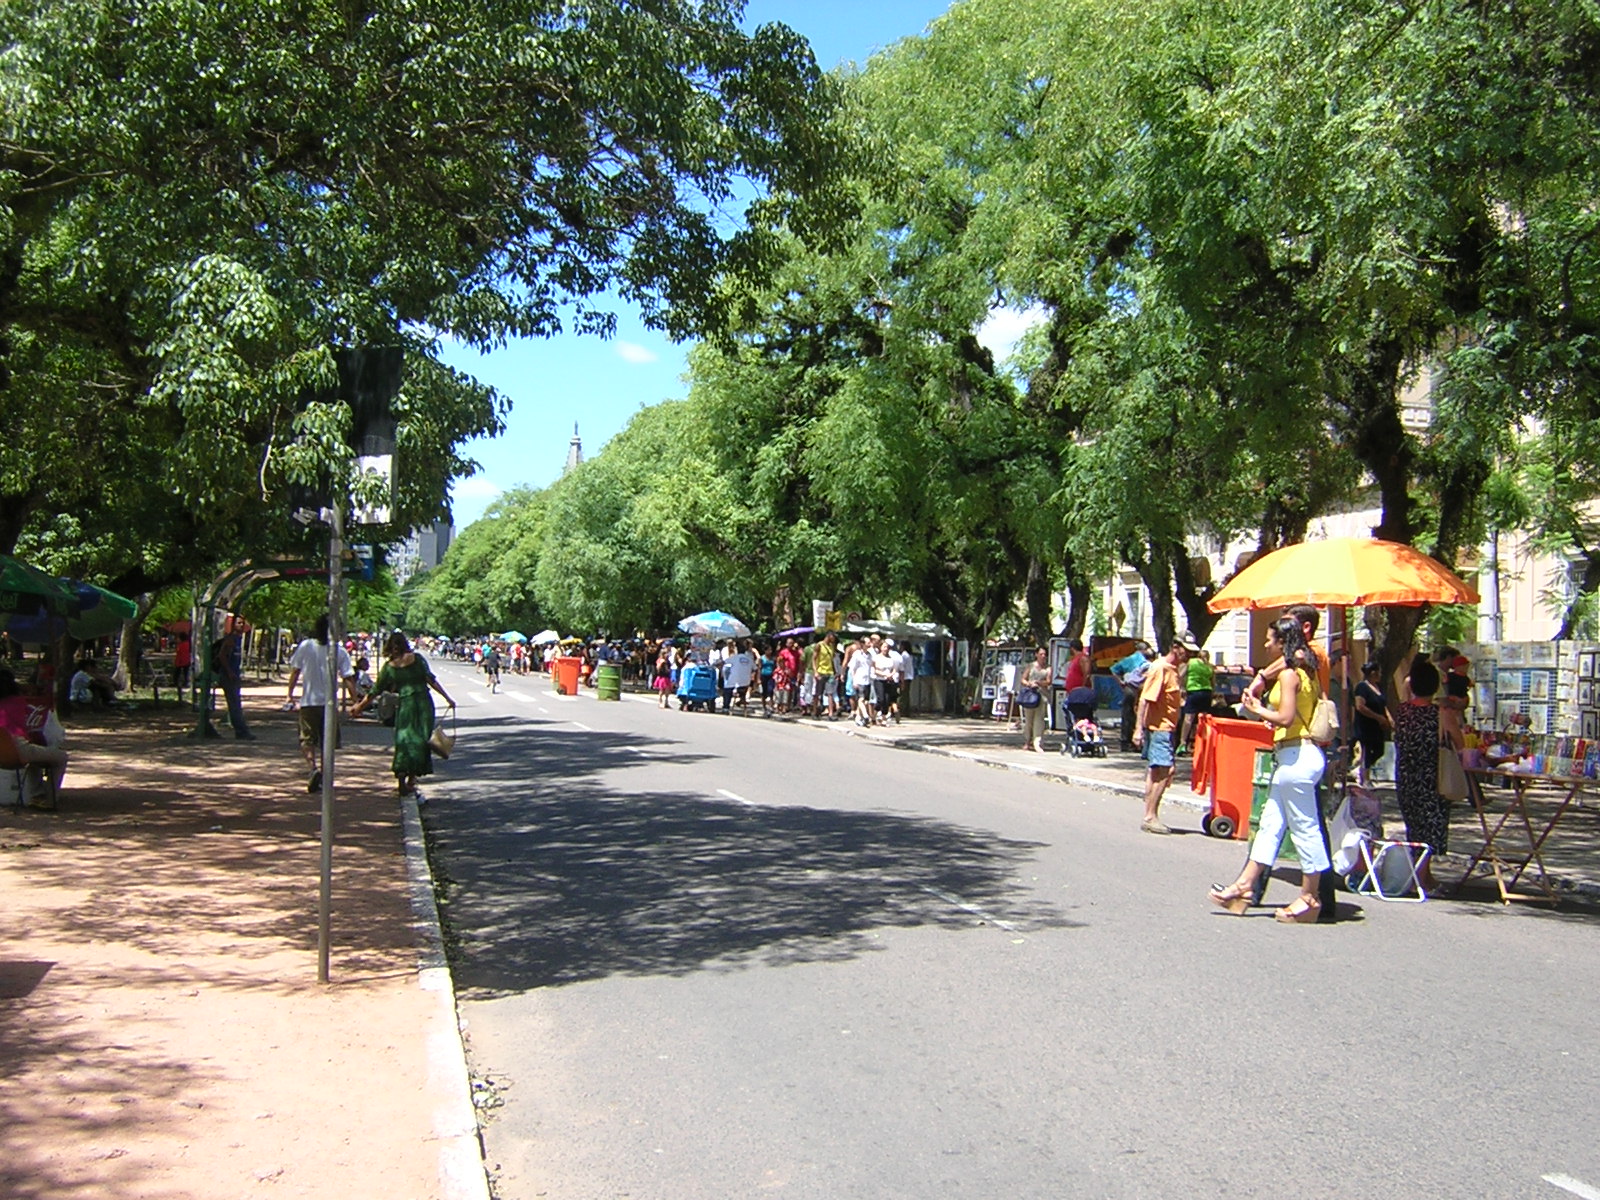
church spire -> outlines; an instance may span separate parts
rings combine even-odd
[[[573,435],[569,445],[569,450],[563,474],[570,471],[584,461],[581,441],[578,430],[578,423],[575,421]]]

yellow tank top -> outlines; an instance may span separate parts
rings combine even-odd
[[[1299,677],[1299,685],[1296,692],[1296,711],[1294,720],[1287,726],[1275,728],[1274,743],[1307,738],[1309,734],[1309,725],[1315,710],[1318,697],[1316,681],[1303,669],[1296,667],[1296,673]],[[1275,709],[1279,705],[1282,674],[1274,683],[1268,697],[1268,706]]]

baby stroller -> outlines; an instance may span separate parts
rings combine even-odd
[[[704,664],[692,663],[686,665],[681,672],[677,694],[680,700],[680,709],[712,711],[718,694],[717,674],[714,668]]]
[[[1103,757],[1107,755],[1107,748],[1100,727],[1094,718],[1095,698],[1094,688],[1074,688],[1066,694],[1064,705],[1069,726],[1062,751],[1074,757]]]

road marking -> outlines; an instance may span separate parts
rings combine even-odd
[[[508,690],[504,694],[521,702],[534,704],[538,703],[536,697],[526,693]]]
[[[570,723],[580,730],[588,732],[593,732],[592,728],[581,722],[575,721],[571,721]]]
[[[939,889],[924,886],[921,890],[961,910],[977,916],[985,922],[1010,932],[1019,932],[1014,924],[998,918],[979,907],[963,900],[952,894]]]
[[[487,698],[481,693],[474,690],[469,690],[465,692],[465,696],[472,704],[481,705],[489,702]]]
[[[1552,1173],[1541,1176],[1543,1180],[1584,1200],[1600,1200],[1600,1188],[1593,1187],[1565,1174]]]
[[[737,794],[727,790],[718,788],[716,793],[723,797],[745,806],[756,807],[755,803]]]

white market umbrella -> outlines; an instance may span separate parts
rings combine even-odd
[[[718,610],[714,610],[685,618],[677,624],[681,632],[721,639],[749,637],[751,632],[748,626],[732,615]]]

